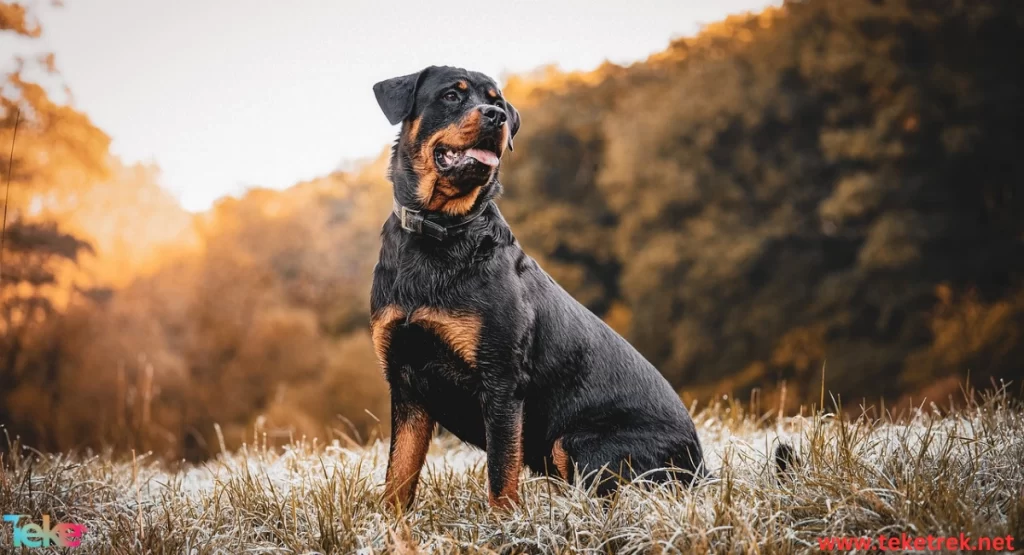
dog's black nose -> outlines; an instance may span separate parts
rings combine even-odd
[[[489,120],[499,126],[505,123],[507,119],[507,114],[501,107],[490,105],[485,105],[480,108],[483,117]]]

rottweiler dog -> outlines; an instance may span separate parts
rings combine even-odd
[[[578,469],[604,493],[643,472],[648,479],[690,481],[704,474],[702,449],[691,418],[676,392],[654,367],[625,340],[571,296],[524,253],[494,202],[503,188],[498,181],[500,162],[520,127],[520,116],[492,79],[480,73],[457,68],[431,66],[419,72],[378,82],[372,89],[389,123],[402,125],[390,159],[389,177],[394,189],[394,209],[382,228],[382,243],[371,291],[371,332],[376,353],[390,387],[392,428],[384,497],[395,506],[410,507],[435,425],[486,451],[490,505],[503,508],[518,502],[518,480],[523,466],[572,481]]]

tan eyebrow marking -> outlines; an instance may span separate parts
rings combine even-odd
[[[467,90],[468,88],[468,83],[465,81],[460,80],[457,84],[457,87],[461,90]]]
[[[495,89],[491,88],[492,89],[488,89],[487,94],[490,98],[495,99],[498,97],[497,93]]]

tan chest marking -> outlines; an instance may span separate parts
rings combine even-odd
[[[409,319],[410,323],[415,323],[433,332],[469,365],[475,368],[477,360],[477,353],[482,325],[482,320],[479,315],[463,312],[454,312],[425,307],[421,307],[413,312]]]
[[[434,333],[471,367],[476,367],[477,352],[482,324],[481,316],[472,313],[448,311],[425,307],[421,307],[415,310],[408,318],[408,323],[418,325]],[[384,367],[394,327],[406,319],[405,312],[397,307],[388,305],[371,317],[371,336],[379,363]]]
[[[381,309],[371,316],[371,336],[377,358],[382,369],[385,367],[387,352],[390,345],[391,336],[394,328],[405,316],[403,311],[397,307],[390,305]]]

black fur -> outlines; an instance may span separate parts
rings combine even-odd
[[[373,88],[377,101],[388,120],[393,125],[398,124],[411,114],[419,78],[423,71],[412,74],[393,78],[375,84]]]
[[[780,443],[776,448],[774,452],[774,459],[776,466],[776,475],[779,481],[783,482],[789,479],[802,464],[801,460],[792,446],[785,443]]]
[[[704,474],[702,450],[692,420],[674,389],[629,343],[566,292],[523,251],[493,201],[501,191],[496,169],[486,175],[468,174],[454,177],[459,192],[480,189],[472,210],[482,210],[482,215],[466,226],[465,233],[442,241],[405,232],[393,214],[383,226],[381,254],[373,276],[371,311],[377,318],[391,306],[404,315],[391,330],[383,368],[391,389],[393,416],[391,469],[396,453],[396,436],[412,417],[424,414],[463,440],[486,450],[492,504],[514,489],[516,449],[517,426],[521,426],[521,461],[535,472],[558,474],[552,452],[558,439],[569,461],[585,473],[606,466],[626,478],[652,469],[673,466],[684,473],[657,472],[649,478],[690,480]],[[416,191],[421,177],[414,169],[415,151],[435,131],[485,104],[498,105],[508,113],[508,146],[519,125],[519,115],[505,100],[487,98],[486,90],[498,88],[488,76],[460,69],[432,67],[422,72],[379,83],[374,88],[383,111],[392,121],[400,116],[406,123],[393,151],[390,173],[398,203],[420,210],[426,206]],[[422,307],[479,318],[481,324],[474,365],[458,354],[439,333],[411,322],[410,315]],[[457,106],[442,97],[461,79],[469,84],[465,99]],[[428,213],[439,222],[456,223],[458,216]],[[599,487],[604,492],[614,487],[615,480],[604,480]],[[412,121],[419,121],[416,137],[407,137]],[[397,501],[411,503],[415,485],[415,474],[410,495]]]

